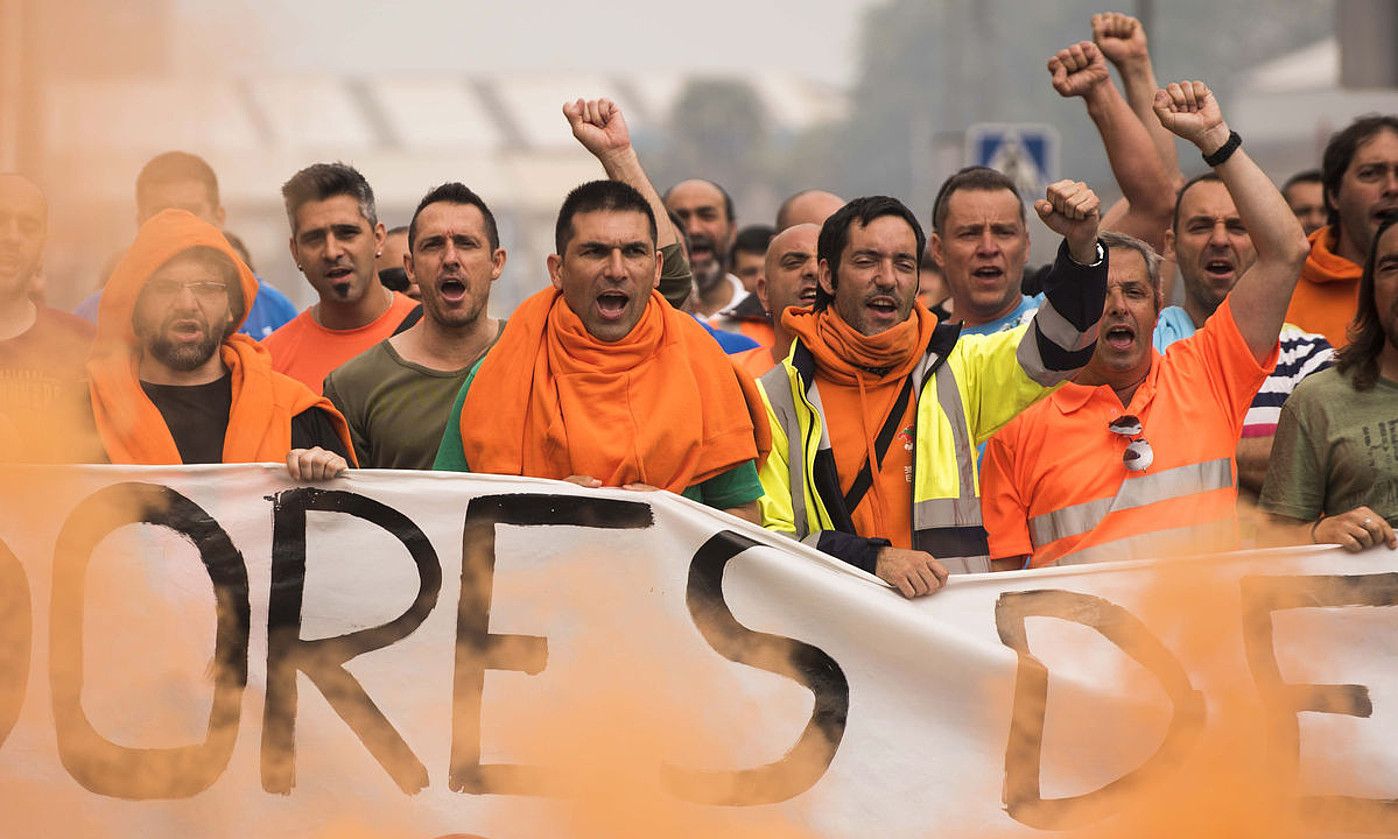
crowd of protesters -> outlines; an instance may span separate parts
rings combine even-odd
[[[507,266],[549,276],[506,320],[490,316],[490,291],[508,263],[488,200],[460,182],[430,188],[404,227],[385,228],[367,179],[346,163],[317,163],[291,175],[283,187],[291,255],[318,299],[301,313],[259,275],[225,221],[215,172],[196,155],[169,151],[150,160],[134,181],[139,231],[100,289],[69,315],[37,303],[49,213],[43,188],[20,174],[0,174],[0,462],[176,464],[284,461],[293,480],[326,481],[353,467],[448,470],[554,478],[584,486],[670,491],[750,520],[879,576],[909,598],[937,591],[951,574],[1238,548],[1240,495],[1269,515],[1268,541],[1398,547],[1398,115],[1362,115],[1331,137],[1318,166],[1275,183],[1251,158],[1214,93],[1200,80],[1158,85],[1141,24],[1122,14],[1091,19],[1092,38],[1053,54],[1044,90],[1083,100],[1123,199],[1106,208],[1087,184],[1065,179],[1032,196],[999,171],[971,166],[949,177],[923,215],[886,195],[847,199],[810,187],[784,201],[773,223],[738,227],[734,201],[724,186],[696,176],[659,192],[644,171],[620,108],[606,98],[565,103],[562,117],[606,177],[578,186],[563,199],[547,266]],[[1029,206],[1059,241],[1051,264],[1029,267]],[[1202,158],[1181,167],[1177,137]],[[1184,304],[1169,307],[1178,275]]]

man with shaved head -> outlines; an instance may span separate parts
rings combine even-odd
[[[808,189],[796,193],[785,200],[779,208],[776,218],[776,228],[779,232],[800,224],[813,224],[818,227],[845,204],[844,199],[827,191],[816,189]]]
[[[815,302],[818,273],[817,243],[821,227],[814,224],[804,223],[787,228],[776,235],[768,246],[763,275],[759,282],[756,295],[770,314],[774,340],[770,347],[760,347],[735,355],[735,360],[756,377],[773,368],[788,354],[793,337],[783,324],[783,314],[789,307],[808,308]]]
[[[0,174],[0,462],[48,462],[83,459],[66,422],[81,417],[83,364],[92,340],[93,329],[82,319],[35,304],[29,293],[35,277],[42,272],[43,252],[47,234],[48,203],[40,187],[21,174]]]

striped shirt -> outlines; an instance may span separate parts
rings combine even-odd
[[[1334,361],[1332,346],[1323,335],[1306,332],[1293,324],[1284,323],[1279,336],[1280,352],[1275,370],[1263,383],[1247,411],[1241,437],[1265,437],[1274,435],[1282,406],[1299,382],[1311,374],[1330,367]],[[1161,312],[1154,335],[1155,348],[1162,353],[1171,344],[1194,333],[1193,323],[1181,307],[1169,307]]]

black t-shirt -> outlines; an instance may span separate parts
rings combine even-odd
[[[141,388],[163,416],[184,464],[222,463],[223,447],[231,406],[231,378],[226,375],[213,382],[201,385],[160,385],[141,381]],[[293,417],[291,421],[291,448],[308,448],[318,446],[347,458],[345,447],[326,413],[318,408],[311,408]]]

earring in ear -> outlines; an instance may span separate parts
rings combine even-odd
[[[302,265],[298,262],[296,266],[299,271],[304,271],[304,269]]]

